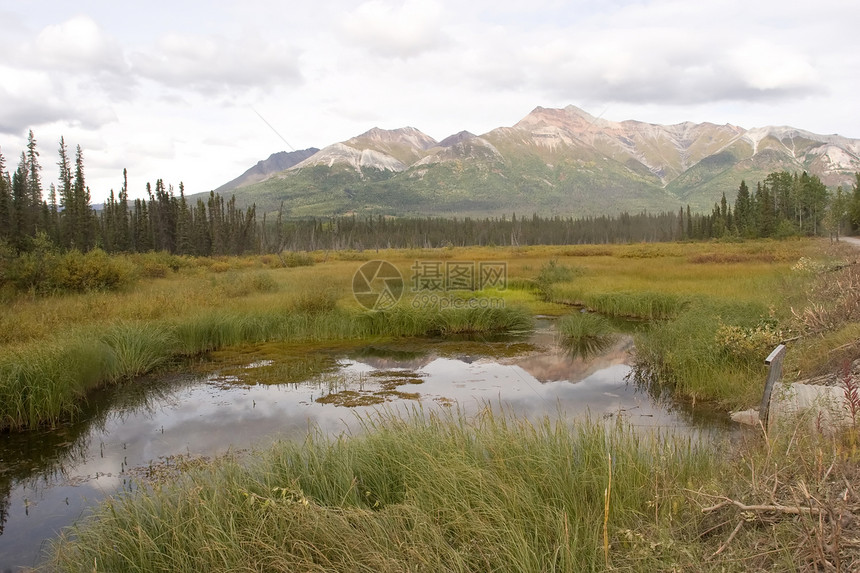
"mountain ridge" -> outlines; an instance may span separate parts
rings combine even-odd
[[[496,128],[479,136],[463,130],[438,141],[411,126],[394,129],[373,128],[352,138],[325,147],[301,161],[261,181],[236,189],[239,204],[256,203],[265,210],[288,200],[293,215],[302,216],[353,213],[374,213],[398,215],[469,215],[509,213],[513,211],[580,216],[639,210],[670,210],[689,203],[696,209],[710,209],[724,192],[730,200],[742,178],[753,185],[772,170],[807,171],[820,177],[827,186],[850,185],[860,166],[860,141],[835,134],[821,135],[789,126],[769,126],[746,129],[737,125],[685,122],[667,126],[635,120],[614,121],[594,116],[573,105],[562,108],[537,107],[512,126]]]
[[[281,151],[271,154],[267,159],[259,161],[240,176],[218,187],[214,191],[220,194],[261,181],[273,174],[289,168],[297,164],[318,152],[318,148],[312,147],[307,149],[291,152]]]

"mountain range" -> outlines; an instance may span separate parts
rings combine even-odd
[[[595,117],[575,106],[558,109],[538,107],[513,126],[496,128],[480,136],[464,131],[438,141],[411,126],[392,130],[374,128],[353,138],[318,149],[275,153],[217,191],[234,193],[238,205],[256,204],[259,211],[274,211],[283,203],[285,216],[315,216],[351,213],[422,216],[497,216],[501,214],[583,216],[628,212],[676,210],[689,204],[693,210],[710,210],[724,193],[731,202],[742,179],[752,188],[770,172],[782,170],[815,174],[828,186],[850,186],[860,168],[860,140],[834,135],[820,135],[792,127],[766,127],[747,129],[730,124],[690,123],[662,125],[630,120],[617,122]]]

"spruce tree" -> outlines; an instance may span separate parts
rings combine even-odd
[[[185,255],[193,254],[194,250],[192,243],[192,230],[193,224],[192,213],[188,206],[184,191],[184,183],[180,181],[179,186],[180,195],[179,196],[178,210],[176,222],[176,249],[177,253]]]
[[[30,236],[35,237],[37,230],[39,230],[39,223],[42,218],[41,207],[42,209],[42,188],[40,176],[41,167],[38,160],[39,154],[37,147],[37,143],[32,130],[29,130],[26,156],[27,160],[27,175],[26,182],[28,197],[28,210],[29,208],[28,223],[29,227],[27,231]]]
[[[852,193],[848,210],[848,215],[851,225],[851,229],[852,233],[856,233],[860,232],[860,173],[855,173],[855,181],[853,185]]]
[[[75,202],[73,193],[71,165],[68,155],[68,150],[63,137],[61,137],[58,151],[60,159],[58,163],[59,171],[59,202],[61,210],[60,221],[61,246],[70,247],[74,239],[74,223],[78,219],[76,211],[77,206]]]
[[[27,242],[30,210],[29,197],[27,190],[27,179],[28,173],[26,155],[22,152],[18,167],[12,176],[11,187],[10,239],[16,250],[20,252],[25,250]]]
[[[5,159],[0,150],[0,240],[9,240],[11,233],[11,187],[7,180],[8,176],[6,172]]]
[[[750,192],[744,180],[742,180],[739,186],[735,202],[734,218],[735,222],[735,227],[740,235],[744,237],[752,236],[753,232],[752,209]]]
[[[83,251],[87,250],[93,245],[92,236],[92,227],[89,189],[86,185],[83,162],[83,153],[81,147],[77,145],[76,150],[74,179],[72,189],[74,212],[74,218],[72,225],[73,247]]]
[[[120,252],[125,252],[129,250],[130,246],[130,227],[129,216],[128,193],[127,171],[124,167],[123,172],[123,184],[117,198],[116,234],[115,245],[116,250]]]

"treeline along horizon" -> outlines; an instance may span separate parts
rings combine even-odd
[[[852,190],[830,192],[817,176],[784,171],[771,173],[751,191],[743,180],[731,205],[724,194],[710,213],[692,213],[689,206],[676,212],[621,214],[610,216],[569,217],[530,215],[475,218],[365,216],[344,215],[285,220],[283,210],[257,218],[256,207],[238,208],[234,195],[228,200],[213,192],[193,202],[186,198],[183,183],[179,182],[178,191],[158,178],[154,186],[147,182],[145,198],[129,200],[126,169],[118,195],[112,190],[101,211],[94,209],[85,179],[82,149],[78,145],[72,162],[64,138],[59,139],[57,182],[43,188],[36,138],[31,130],[16,169],[10,173],[0,149],[0,243],[16,254],[29,251],[38,237],[60,249],[86,251],[98,248],[110,253],[161,251],[196,256],[272,253],[287,250],[326,250],[435,247],[450,246],[508,246],[653,242],[723,238],[756,238],[849,233],[860,231],[860,173],[856,174]]]

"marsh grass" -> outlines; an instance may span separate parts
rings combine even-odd
[[[609,347],[617,337],[614,329],[607,319],[598,314],[579,312],[564,316],[557,321],[556,328],[562,346],[575,355],[586,357]]]
[[[315,303],[301,311],[286,309],[249,312],[211,312],[177,320],[153,322],[119,322],[98,333],[89,328],[81,329],[42,346],[31,346],[4,356],[0,363],[0,430],[30,428],[43,424],[54,424],[77,413],[79,403],[95,388],[140,376],[176,360],[239,344],[278,341],[310,342],[367,339],[374,337],[418,336],[460,333],[494,333],[523,330],[531,327],[531,315],[527,310],[515,306],[496,309],[471,309],[436,311],[401,307],[388,311],[356,312],[336,308],[326,309],[331,299],[322,308]]]
[[[608,424],[587,419],[570,424],[561,418],[528,421],[487,409],[469,420],[456,411],[429,412],[417,407],[406,417],[389,411],[361,419],[362,431],[330,438],[313,432],[302,442],[281,442],[242,460],[232,455],[149,484],[133,493],[109,499],[54,543],[49,569],[71,572],[110,571],[461,571],[724,571],[856,570],[860,560],[855,541],[860,525],[852,516],[860,500],[853,486],[859,476],[846,437],[747,434],[739,439],[704,443],[679,436],[637,432],[622,420]]]
[[[264,271],[260,271],[240,273],[235,271],[231,271],[226,273],[221,277],[211,280],[212,287],[223,291],[224,295],[229,298],[243,297],[258,293],[268,293],[277,291],[278,285],[270,273]]]
[[[767,316],[767,309],[754,303],[717,303],[701,299],[693,302],[673,320],[656,322],[638,333],[635,338],[639,366],[643,371],[640,379],[659,393],[667,390],[674,396],[695,401],[700,400],[716,401],[725,408],[747,407],[760,399],[766,373],[763,356],[741,356],[727,351],[718,344],[716,334],[725,323],[753,327]]]
[[[129,496],[109,500],[56,545],[52,566],[68,572],[98,570],[185,571],[217,570],[436,571],[602,571],[605,566],[602,548],[603,492],[608,482],[607,454],[612,453],[612,496],[608,519],[614,565],[642,570],[662,563],[692,561],[703,555],[699,548],[666,544],[662,537],[699,520],[697,509],[686,503],[685,485],[694,479],[708,479],[714,459],[687,441],[635,435],[629,428],[583,421],[573,427],[546,419],[531,423],[487,411],[471,422],[456,414],[431,414],[417,410],[405,421],[394,414],[365,419],[363,434],[330,439],[314,433],[303,443],[280,443],[244,465],[230,458]],[[655,541],[660,548],[638,554],[630,549],[624,531],[638,531],[644,536],[643,549]]]
[[[107,371],[105,375],[108,380],[113,381],[135,378],[152,371],[164,363],[173,352],[176,345],[175,334],[163,326],[143,323],[121,323],[114,326],[100,338],[106,350]]]
[[[670,293],[648,292],[614,292],[610,293],[597,293],[589,294],[584,297],[584,302],[587,307],[592,310],[608,316],[649,319],[653,320],[671,318],[677,315],[688,302],[685,298]]]

